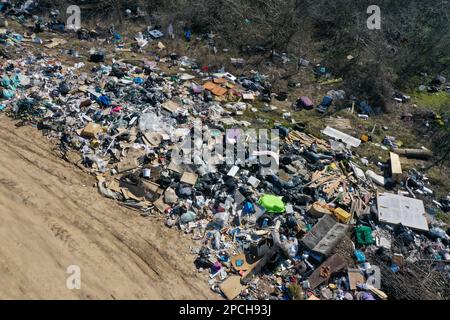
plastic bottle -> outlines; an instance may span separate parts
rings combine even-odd
[[[291,238],[288,249],[288,253],[291,258],[295,257],[297,255],[298,249],[298,242],[297,238]]]
[[[233,198],[231,196],[227,196],[227,198],[225,202],[225,209],[227,210],[231,208],[233,202]]]

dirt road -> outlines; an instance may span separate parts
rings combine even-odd
[[[138,213],[121,207],[113,201],[102,197],[94,186],[94,178],[72,165],[58,158],[52,151],[53,145],[35,129],[31,127],[16,128],[11,120],[0,113],[0,299],[210,299],[218,298],[207,286],[207,280],[196,272],[193,263],[194,256],[189,254],[189,246],[194,244],[189,237],[165,227],[161,221],[142,217]],[[65,272],[70,265],[79,265],[81,273],[81,290],[66,288],[66,280],[70,275]]]

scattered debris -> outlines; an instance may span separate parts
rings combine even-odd
[[[253,124],[240,117],[247,110],[259,112],[256,102],[264,102],[269,111],[276,110],[270,104],[272,96],[282,102],[289,99],[288,92],[273,93],[267,76],[254,71],[235,76],[224,69],[212,70],[211,66],[200,67],[195,60],[172,53],[165,55],[164,32],[150,28],[139,33],[133,40],[134,53],[152,44],[159,49],[157,59],[134,62],[120,60],[100,49],[92,49],[87,59],[96,65],[87,73],[58,61],[45,53],[14,59],[6,58],[1,61],[1,112],[9,115],[21,125],[31,125],[58,141],[63,158],[76,158],[87,172],[96,176],[98,190],[102,195],[144,215],[162,218],[168,228],[177,228],[197,241],[195,266],[209,273],[211,289],[229,299],[286,299],[289,285],[301,285],[303,299],[369,300],[389,298],[380,288],[385,272],[401,274],[402,269],[421,259],[449,261],[447,232],[428,220],[422,196],[439,208],[449,208],[449,199],[434,200],[427,178],[415,170],[403,173],[399,155],[429,159],[434,154],[424,149],[403,149],[395,137],[385,136],[383,148],[391,148],[389,165],[379,164],[382,174],[360,168],[369,165],[369,160],[353,153],[362,141],[344,132],[353,129],[349,119],[326,118],[325,140],[305,132],[305,124],[295,123],[290,127],[274,124],[280,134],[266,141],[243,129]],[[330,90],[316,110],[323,113],[346,96],[345,92]],[[322,85],[337,83],[343,79],[330,79],[329,69],[319,65],[313,68],[316,75],[324,78]],[[357,116],[366,120],[374,111],[365,101],[352,104],[362,113]],[[314,108],[313,100],[302,95],[293,105],[295,110]],[[66,40],[55,38],[42,46],[49,49],[67,44]],[[79,29],[77,36],[83,39],[96,39],[95,32]],[[350,239],[351,249],[336,253],[344,239]],[[260,148],[247,152],[242,145],[260,141]],[[231,58],[232,65],[242,68],[245,63],[243,58]],[[118,49],[123,50],[122,37],[116,33],[113,37]],[[397,102],[406,102],[411,98],[400,93],[393,96]],[[399,254],[395,238],[400,238],[405,244]],[[302,57],[298,64],[306,69],[311,63]],[[392,182],[399,194],[385,192]],[[160,70],[162,66],[175,70],[170,75]],[[369,264],[379,255],[386,255],[375,265]],[[282,111],[285,119],[293,120],[292,113]],[[280,54],[283,64],[291,60],[286,54]],[[191,41],[191,30],[185,30],[185,40]],[[0,19],[0,28],[9,27],[4,19]],[[441,76],[434,82],[442,84],[447,80]],[[370,142],[370,135],[365,133],[363,142]],[[20,43],[23,37],[15,37],[13,42]],[[389,177],[384,175],[385,168],[390,168]],[[225,148],[232,156],[219,152]],[[278,143],[279,149],[268,148]],[[168,33],[173,38],[173,26]]]

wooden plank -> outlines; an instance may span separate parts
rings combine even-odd
[[[346,262],[340,255],[335,254],[329,258],[318,267],[312,274],[309,278],[310,288],[314,289],[328,280],[332,274],[339,271],[343,269],[347,266]],[[324,272],[327,268],[330,271],[324,276]]]
[[[212,82],[209,81],[207,82],[202,86],[207,90],[212,91],[213,89],[217,87],[217,85]]]
[[[225,94],[227,91],[228,90],[219,86],[217,86],[212,90],[211,91],[212,93],[217,96],[221,96]]]
[[[399,182],[401,178],[402,174],[402,170],[400,160],[400,158],[398,154],[391,152],[390,153],[390,157],[391,171],[391,175],[393,179],[397,182]]]

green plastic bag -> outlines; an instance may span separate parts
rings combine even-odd
[[[370,227],[364,226],[356,226],[355,229],[356,240],[359,245],[370,245],[374,243],[374,240],[372,236],[372,230]]]
[[[282,197],[280,197],[273,195],[263,195],[260,199],[258,203],[263,207],[265,208],[267,212],[272,213],[283,213],[285,210],[285,205],[282,200]]]

